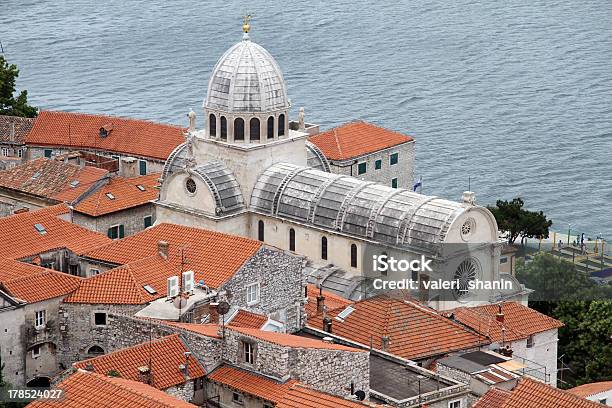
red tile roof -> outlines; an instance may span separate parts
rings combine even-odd
[[[329,160],[345,160],[365,155],[404,143],[412,141],[412,137],[393,131],[362,121],[355,121],[310,137],[309,141],[315,144],[324,154]]]
[[[244,310],[239,310],[238,312],[232,319],[228,324],[230,326],[252,328],[259,329],[266,323],[268,319],[266,316],[258,314]]]
[[[284,383],[279,382],[245,370],[225,365],[216,369],[213,373],[208,376],[208,380],[225,385],[231,388],[250,395],[275,403],[278,408],[357,408],[366,406],[364,404],[348,400],[313,389],[294,380],[290,380]]]
[[[353,301],[344,298],[329,291],[323,290],[322,293],[325,298],[324,303],[328,310],[333,310],[339,308],[343,308],[353,303]],[[307,290],[308,302],[305,307],[305,311],[309,317],[315,316],[317,313],[317,298],[320,292],[319,288],[312,284],[307,285]]]
[[[572,394],[582,397],[587,397],[603,392],[612,390],[612,381],[604,381],[598,382],[585,384],[568,390]]]
[[[205,373],[204,367],[191,355],[188,362],[189,379],[185,378],[183,371],[178,367],[186,362],[184,353],[190,351],[181,340],[178,334],[173,334],[153,341],[126,348],[98,357],[81,361],[73,364],[75,368],[85,369],[89,366],[93,367],[93,371],[102,375],[107,375],[109,371],[117,371],[121,378],[136,381],[141,379],[140,367],[149,367],[151,375],[151,386],[162,390],[176,385],[183,384],[191,379],[203,377]]]
[[[287,347],[296,348],[324,349],[331,350],[338,350],[356,352],[367,352],[364,350],[345,346],[338,344],[328,343],[321,340],[289,334],[266,331],[251,328],[239,327],[226,327],[226,330],[230,330],[267,342]]]
[[[28,408],[53,408],[57,407],[68,408],[114,408],[119,407],[142,408],[195,408],[196,406],[175,398],[146,384],[121,378],[107,377],[96,373],[79,370],[58,385],[58,388],[63,390],[62,399],[56,401],[50,400],[37,400],[27,405]]]
[[[20,259],[56,249],[67,248],[78,255],[112,241],[105,236],[63,220],[57,217],[68,212],[66,206],[62,204],[35,211],[17,214],[0,219],[0,253],[4,257],[14,259]],[[44,234],[39,233],[35,228],[35,223],[43,226],[45,230]]]
[[[509,395],[502,396],[498,390],[491,388],[477,403],[474,407],[483,408],[601,408],[605,406],[574,395],[570,392],[559,389],[527,377],[522,377]],[[498,403],[498,405],[485,405],[487,400]],[[491,396],[487,395],[492,391],[497,395]]]
[[[183,248],[186,261],[185,270],[194,270],[197,280],[204,279],[206,285],[213,288],[217,288],[233,276],[240,267],[258,251],[261,246],[259,241],[208,230],[172,224],[162,223],[131,236],[92,250],[85,255],[90,258],[121,265],[152,256],[158,253],[158,241],[168,242],[171,254],[176,254],[179,248]]]
[[[77,288],[82,279],[72,275],[9,259],[0,259],[0,286],[13,297],[23,300],[29,303],[33,303],[66,295]]]
[[[81,213],[91,216],[99,216],[146,204],[158,197],[159,173],[155,173],[149,175],[132,178],[114,177],[107,183],[79,202],[75,207],[75,211]],[[114,198],[109,198],[109,194]]]
[[[494,387],[491,387],[480,399],[476,401],[472,408],[502,408],[504,403],[508,399],[511,394],[511,392],[507,390]]]
[[[31,129],[34,123],[35,118],[27,118],[21,117],[0,115],[0,143],[5,143],[24,144],[26,136]],[[11,133],[13,133],[13,139],[11,142]]]
[[[524,339],[534,334],[557,328],[562,327],[563,323],[559,321],[534,310],[517,302],[505,302],[501,303],[472,307],[462,307],[443,314],[448,315],[452,315],[455,320],[479,332],[483,335],[489,337],[493,342],[512,341]],[[500,304],[504,315],[504,323],[497,322],[496,318]],[[504,333],[502,327],[506,329]]]
[[[221,338],[219,334],[219,326],[216,324],[207,324],[187,323],[167,321],[160,321],[158,322],[166,325],[175,327],[195,333],[208,337]]]
[[[92,188],[94,184],[108,176],[108,171],[93,167],[84,167],[45,158],[40,158],[0,172],[0,187],[60,202],[70,202],[78,198]]]
[[[83,148],[107,151],[142,157],[146,157],[165,160],[176,146],[184,142],[184,128],[141,120],[99,115],[65,112],[43,111],[38,116],[31,131],[26,138],[26,144],[36,146],[62,146],[76,148]],[[111,132],[105,137],[100,137],[100,130],[104,126]]]
[[[376,349],[382,350],[382,336],[389,336],[389,347],[386,351],[397,356],[409,359],[420,359],[444,354],[453,351],[470,349],[476,347],[480,344],[488,344],[487,340],[458,324],[450,321],[425,306],[411,301],[392,298],[384,295],[357,302],[352,305],[354,311],[341,321],[335,318],[346,308],[342,307],[328,311],[328,315],[332,320],[332,334],[366,345],[371,345]],[[323,328],[323,315],[317,315],[308,319],[308,326],[319,330]]]

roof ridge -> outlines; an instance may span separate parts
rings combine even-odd
[[[69,111],[53,110],[43,110],[38,114],[59,114],[67,116],[85,116],[99,118],[107,118],[111,120],[114,119],[145,123],[172,127],[180,129],[186,129],[186,128],[176,124],[168,124],[147,119],[134,118],[123,116],[109,115],[101,113],[70,112]]]

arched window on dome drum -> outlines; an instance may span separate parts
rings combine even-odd
[[[284,114],[280,114],[278,120],[278,136],[284,136],[285,134],[285,116]]]
[[[327,239],[326,237],[322,237],[321,242],[321,259],[326,260],[328,259],[328,244]]]
[[[263,242],[264,240],[264,222],[261,220],[259,220],[258,223],[258,240]]]
[[[274,137],[274,118],[275,117],[271,116],[267,119],[267,138],[269,139],[273,139]]]
[[[221,135],[221,139],[223,140],[227,140],[227,120],[225,116],[221,116],[220,120],[220,124],[221,130],[220,128]]]
[[[251,118],[250,123],[250,140],[253,141],[258,141],[260,138],[260,122],[258,118]]]
[[[210,114],[209,117],[209,135],[212,136],[216,136],[216,118],[214,114]]]
[[[244,141],[245,128],[244,127],[244,120],[241,118],[236,118],[234,121],[234,140],[237,141]]]
[[[295,241],[295,231],[292,227],[289,231],[289,250],[291,251],[295,251],[295,246],[296,248]]]
[[[357,268],[357,246],[354,244],[352,244],[351,247],[351,267]]]

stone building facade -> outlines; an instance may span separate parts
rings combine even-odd
[[[153,203],[148,203],[143,205],[94,217],[75,211],[73,213],[73,222],[76,224],[86,228],[106,235],[111,227],[116,227],[123,226],[124,236],[129,236],[144,230],[147,223],[145,219],[149,219],[149,226],[155,222],[155,208]]]

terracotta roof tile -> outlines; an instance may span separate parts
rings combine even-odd
[[[63,220],[58,217],[68,212],[67,207],[62,204],[31,212],[17,214],[0,219],[0,252],[4,258],[20,259],[56,249],[67,248],[78,255],[112,241],[105,236]],[[40,224],[45,231],[42,235],[35,228],[35,224]]]
[[[494,342],[509,341],[513,341],[527,338],[531,335],[564,326],[562,322],[547,316],[517,302],[505,302],[501,303],[472,307],[467,307],[459,308],[443,314],[448,315],[452,315],[455,320],[479,332],[483,335],[488,337]],[[497,322],[496,318],[500,304],[504,315],[504,323]],[[502,327],[506,329],[502,333]]]
[[[207,324],[187,323],[167,321],[159,321],[159,323],[189,331],[195,333],[202,335],[207,337],[220,338],[219,331],[219,326],[216,324]]]
[[[598,382],[585,384],[568,390],[568,392],[581,397],[587,397],[603,392],[612,390],[612,381],[604,381]]]
[[[342,321],[335,318],[346,308],[342,307],[328,311],[328,316],[332,318],[332,334],[369,346],[370,342],[375,349],[382,349],[382,336],[388,336],[390,340],[389,347],[386,351],[395,355],[409,359],[418,359],[445,354],[449,352],[470,349],[476,347],[480,344],[487,344],[488,341],[462,326],[439,315],[425,306],[411,301],[392,298],[385,296],[380,296],[357,302],[351,306],[355,309]],[[323,329],[322,314],[308,318],[308,326],[319,330]]]
[[[236,390],[274,403],[280,408],[357,408],[366,406],[364,404],[348,400],[313,389],[294,380],[290,380],[284,383],[279,382],[249,371],[225,365],[218,368],[208,376],[208,380],[222,384]]]
[[[360,349],[345,346],[338,344],[328,343],[321,340],[289,334],[266,331],[251,328],[239,327],[227,327],[226,330],[230,330],[267,342],[287,347],[296,348],[326,349],[329,350],[339,350],[357,352],[367,352],[367,351]]]
[[[35,120],[34,118],[27,118],[21,117],[0,115],[0,143],[5,143],[24,144],[26,136],[31,130]],[[13,133],[13,139],[11,143],[11,133]]]
[[[56,401],[50,400],[46,401],[38,400],[27,405],[28,408],[53,408],[57,407],[70,408],[114,408],[119,407],[142,408],[195,408],[196,406],[175,398],[146,384],[121,378],[108,377],[98,374],[79,370],[57,386],[64,391],[62,399]]]
[[[504,403],[508,399],[511,394],[511,392],[507,390],[494,387],[491,387],[481,398],[476,401],[472,408],[502,408]]]
[[[369,154],[377,151],[414,140],[409,136],[383,128],[374,125],[363,121],[355,121],[321,133],[310,137],[309,141],[315,144],[324,154],[329,160],[345,160]]]
[[[322,293],[325,298],[324,303],[328,310],[333,310],[339,308],[343,308],[353,303],[353,301],[344,298],[329,291],[323,290]],[[320,290],[316,286],[312,284],[307,284],[307,290],[308,302],[305,307],[305,311],[309,317],[315,316],[317,313],[317,298],[319,295]]]
[[[5,259],[0,259],[0,286],[12,296],[25,301],[29,303],[33,303],[66,295],[77,288],[82,279],[72,275],[13,260]]]
[[[141,120],[99,115],[64,112],[42,111],[38,116],[31,131],[26,138],[26,144],[36,146],[69,146],[75,148],[85,148],[120,153],[142,157],[147,157],[165,160],[176,146],[184,142],[184,128]],[[107,137],[100,137],[100,129],[106,126],[110,131]]]
[[[184,353],[190,351],[181,340],[178,334],[173,334],[153,341],[126,348],[98,357],[81,361],[73,364],[75,368],[86,369],[91,364],[93,371],[102,375],[107,375],[109,371],[116,370],[122,378],[135,381],[140,381],[140,374],[139,367],[146,366],[150,368],[151,378],[151,386],[161,390],[190,381],[191,379],[203,377],[206,371],[195,358],[190,357],[188,364],[189,374],[189,380],[185,379],[183,372],[179,369],[179,365],[185,364],[185,357]]]
[[[92,188],[94,184],[108,176],[108,170],[91,167],[84,167],[45,158],[39,158],[0,172],[0,187],[36,196],[61,202],[70,202],[78,198]]]
[[[146,204],[158,197],[159,173],[155,173],[149,175],[132,178],[114,177],[106,184],[102,186],[82,200],[75,207],[75,211],[92,216],[99,216]],[[112,200],[107,194],[111,193]]]
[[[266,323],[268,319],[266,316],[258,314],[244,310],[239,310],[238,312],[232,319],[228,324],[230,326],[252,328],[259,329]]]

